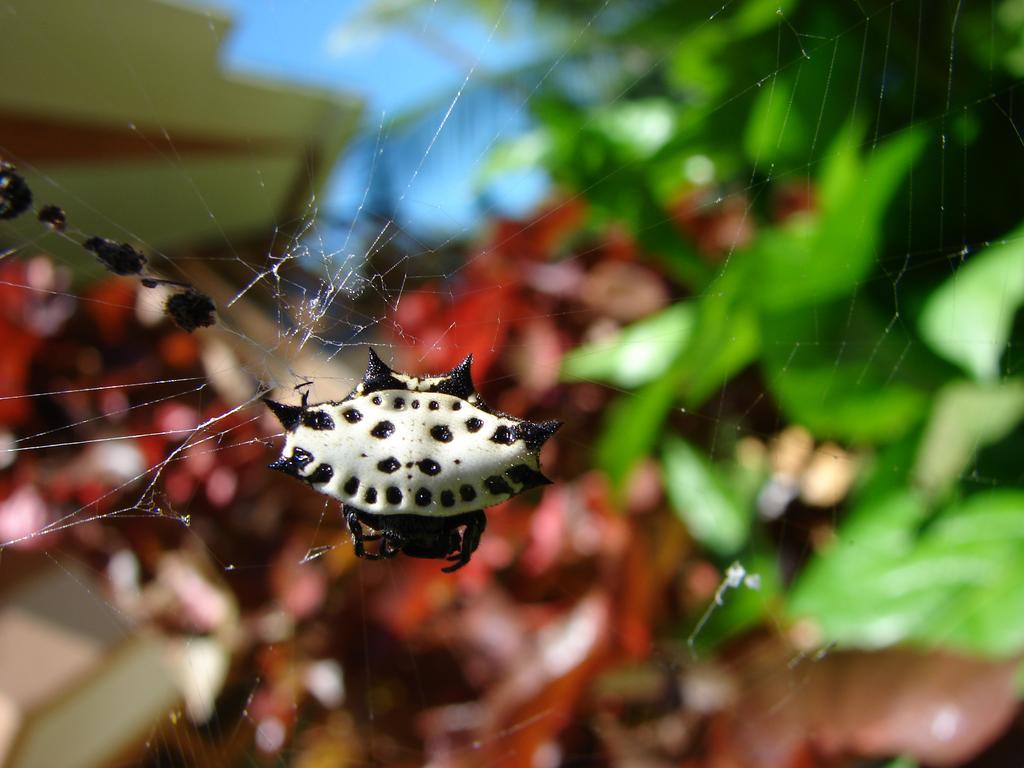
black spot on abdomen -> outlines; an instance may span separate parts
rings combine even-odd
[[[360,421],[363,417],[360,411],[353,408],[347,410],[343,412],[343,416],[347,422],[351,423],[355,423]]]
[[[372,504],[376,502],[377,500],[378,493],[376,488],[371,486],[366,489],[364,496],[364,500],[368,503]]]
[[[488,477],[483,483],[489,492],[495,495],[507,494],[509,495],[513,494],[513,490],[504,479],[496,475]]]
[[[302,419],[302,424],[306,427],[311,429],[320,431],[325,430],[333,430],[335,425],[331,417],[325,411],[311,410],[303,412]]]
[[[441,492],[440,497],[441,504],[445,507],[452,507],[455,503],[455,498],[453,492],[450,490],[445,490]]]
[[[419,488],[415,494],[415,501],[418,506],[424,507],[429,506],[432,500],[432,493],[426,488]]]
[[[434,439],[440,442],[447,443],[452,440],[452,434],[450,428],[446,425],[436,425],[431,428],[430,433]]]
[[[346,482],[343,489],[347,495],[355,495],[359,489],[360,481],[355,477],[350,477]]]
[[[478,431],[483,427],[484,423],[480,418],[472,417],[465,422],[467,428],[470,432],[474,433]]]
[[[491,441],[499,444],[510,445],[516,441],[516,435],[507,425],[499,425],[490,439]]]
[[[395,486],[391,486],[386,489],[385,495],[388,502],[393,505],[401,504],[403,497],[401,490]]]
[[[381,471],[389,474],[396,471],[401,467],[401,463],[394,457],[389,457],[377,463],[377,468]]]
[[[429,458],[417,462],[417,466],[419,467],[420,471],[427,475],[434,476],[441,472],[441,467],[439,463]]]
[[[319,465],[308,478],[309,482],[316,484],[327,483],[333,476],[333,469],[331,465],[325,463]]]
[[[374,437],[381,439],[385,439],[395,432],[395,425],[389,421],[384,421],[377,423],[369,433]]]
[[[477,495],[476,491],[472,485],[464,484],[460,488],[460,496],[463,501],[469,502],[474,500]]]

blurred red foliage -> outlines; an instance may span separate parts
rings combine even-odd
[[[106,575],[110,603],[127,616],[157,626],[188,648],[209,640],[226,658],[220,676],[211,675],[209,697],[190,702],[188,712],[147,754],[153,765],[167,752],[186,764],[215,765],[285,758],[298,767],[356,764],[423,765],[849,766],[857,755],[911,754],[943,765],[964,758],[995,738],[1014,712],[1004,666],[922,651],[804,656],[787,641],[784,625],[739,636],[716,658],[696,658],[684,641],[723,578],[667,507],[656,466],[641,465],[621,499],[587,463],[610,392],[592,385],[559,384],[559,361],[596,326],[625,324],[670,302],[670,287],[621,231],[599,238],[586,234],[584,208],[564,202],[529,222],[501,221],[459,270],[406,291],[389,319],[399,369],[442,372],[473,352],[475,379],[495,407],[530,418],[560,418],[567,425],[545,449],[543,464],[557,484],[490,509],[487,534],[471,563],[454,575],[441,573],[435,561],[356,562],[335,503],[266,469],[277,427],[258,402],[233,412],[210,383],[202,363],[203,333],[184,335],[166,320],[144,325],[136,308],[152,299],[132,281],[108,278],[74,297],[68,276],[45,259],[0,262],[0,325],[8,345],[0,367],[0,417],[10,445],[25,449],[0,474],[0,531],[18,545],[70,553]],[[726,223],[712,222],[693,199],[676,212],[708,253],[719,253],[748,235],[741,208],[726,207]],[[875,715],[884,696],[893,702],[882,723]],[[905,713],[939,712],[926,723]]]

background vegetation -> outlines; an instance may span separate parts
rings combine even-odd
[[[567,423],[543,458],[556,485],[493,510],[485,539],[471,566],[450,577],[430,562],[356,563],[342,522],[319,498],[264,470],[275,422],[254,408],[217,423],[231,450],[191,448],[162,474],[158,507],[190,518],[188,528],[125,516],[104,517],[140,490],[104,497],[94,475],[67,473],[77,449],[19,460],[3,477],[8,498],[31,483],[55,507],[97,497],[98,521],[29,540],[29,546],[68,551],[102,569],[121,548],[133,552],[152,603],[130,608],[113,592],[110,603],[192,643],[207,642],[227,661],[215,706],[174,723],[144,753],[148,764],[267,764],[749,766],[1009,765],[1024,752],[1017,663],[1024,646],[1024,390],[1018,309],[1024,298],[1023,4],[898,1],[575,2],[538,8],[540,22],[568,32],[554,55],[481,86],[524,95],[534,123],[527,132],[494,148],[480,168],[481,183],[518,169],[544,167],[555,185],[551,198],[525,221],[492,217],[479,240],[445,244],[417,260],[417,280],[401,275],[402,296],[361,342],[381,344],[401,370],[443,370],[473,351],[476,378],[489,402],[513,414]],[[203,376],[202,355],[213,329],[188,336],[167,323],[134,332],[133,285],[116,278],[89,287],[73,321],[46,339],[31,322],[50,300],[16,289],[2,306],[19,354],[13,376],[27,392],[88,387],[128,368],[149,378]],[[146,406],[127,391],[128,415],[112,427],[141,435],[154,462],[175,448],[166,424],[197,423],[234,405],[204,394]],[[83,393],[75,415],[42,397],[9,422],[69,424],[91,438],[81,414],[105,407]],[[102,362],[92,377],[70,370],[57,350],[94,349]],[[375,254],[372,267],[387,285],[401,240]],[[324,670],[341,671],[343,694],[324,694]],[[22,284],[26,263],[8,259],[4,284]],[[491,21],[505,6],[479,1],[473,10]],[[402,24],[389,5],[377,18]]]

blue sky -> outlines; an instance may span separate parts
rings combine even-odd
[[[537,58],[544,52],[532,20],[506,15],[499,26],[468,12],[464,6],[443,1],[415,3],[416,13],[401,24],[379,25],[366,19],[371,3],[355,0],[212,0],[209,4],[227,10],[236,21],[225,51],[225,65],[232,69],[323,86],[359,95],[366,105],[365,130],[375,137],[380,122],[430,104],[443,110],[475,64],[476,69],[470,83],[478,82],[486,73],[505,70]],[[460,127],[455,148],[449,147],[457,116],[453,113],[451,131],[447,125],[400,210],[410,227],[437,231],[442,235],[473,229],[480,221],[476,180],[481,165],[476,160],[493,140],[511,138],[526,124],[526,115],[508,114],[501,130],[491,125],[476,132]],[[526,173],[497,183],[487,197],[503,211],[522,214],[543,195],[547,185],[542,173]],[[328,192],[328,205],[343,216],[354,206],[367,185],[358,163],[350,161],[337,172]],[[416,168],[395,168],[393,183],[402,190]],[[407,164],[418,162],[421,154],[401,160]]]
[[[372,113],[403,111],[457,87],[468,69],[463,62],[447,60],[422,41],[429,36],[445,39],[472,60],[479,60],[480,70],[502,69],[527,60],[541,52],[535,36],[525,34],[524,25],[507,16],[492,37],[492,25],[449,3],[418,3],[422,8],[407,25],[388,28],[368,23],[364,17],[372,4],[361,0],[213,0],[214,5],[229,10],[235,18],[235,29],[226,52],[228,66],[291,78],[359,93],[365,97]]]

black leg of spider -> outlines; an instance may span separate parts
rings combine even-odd
[[[301,391],[301,406],[304,410],[308,406],[309,394],[309,388],[313,385],[313,381],[308,379],[294,386],[294,391]]]
[[[401,542],[396,543],[390,536],[379,534],[366,535],[356,510],[345,505],[344,510],[344,515],[353,538],[354,551],[357,557],[372,560],[387,559],[395,557],[400,550]],[[375,553],[365,550],[364,542],[382,541]]]
[[[481,510],[456,516],[450,519],[452,527],[464,526],[461,538],[461,543],[456,554],[446,558],[455,564],[441,569],[444,572],[449,573],[459,569],[469,562],[473,553],[477,549],[487,524],[486,516]]]
[[[381,558],[392,558],[396,556],[400,553],[403,543],[401,539],[397,539],[389,535],[385,534],[382,538],[380,549]]]
[[[482,510],[450,516],[424,516],[403,514],[377,515],[344,504],[344,517],[353,536],[355,552],[358,557],[375,560],[394,557],[400,552],[410,557],[447,560],[453,564],[441,569],[445,572],[451,572],[466,565],[477,548],[486,527],[486,518]],[[365,541],[381,541],[376,553],[365,550]],[[366,529],[374,532],[367,535]]]

